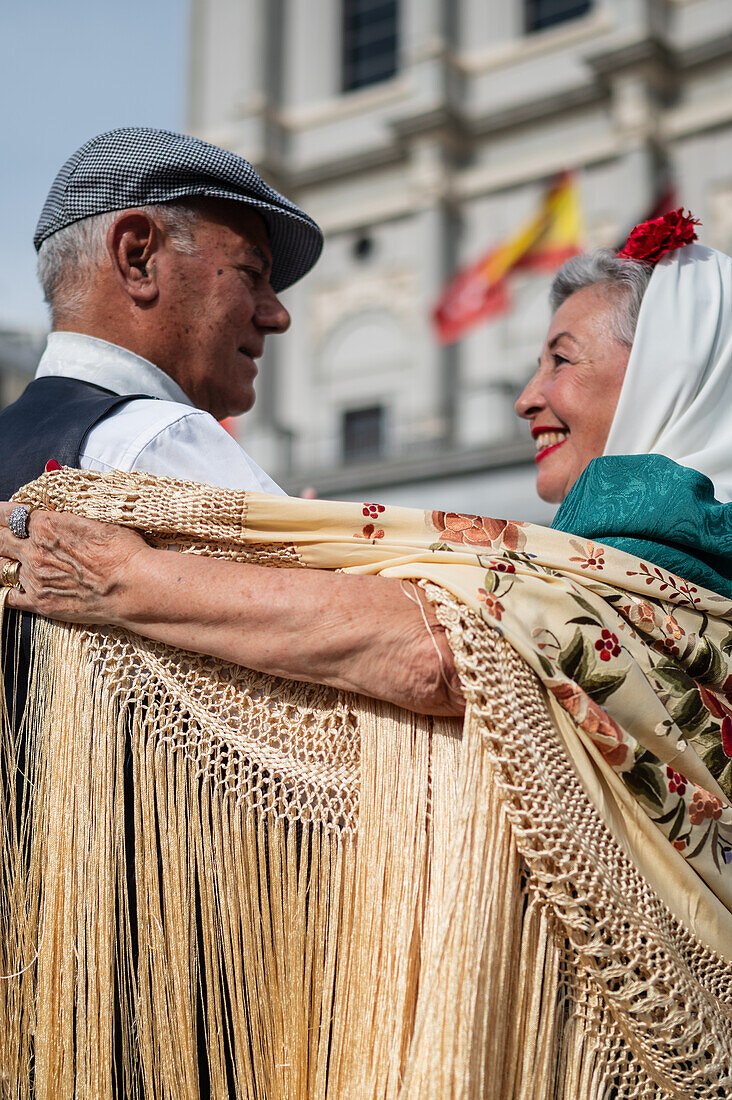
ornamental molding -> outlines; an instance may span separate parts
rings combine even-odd
[[[363,275],[353,276],[337,283],[326,284],[313,292],[308,304],[312,337],[315,345],[320,348],[331,335],[347,320],[366,313],[382,312],[411,327],[419,313],[419,291],[417,274],[414,270],[402,269]]]

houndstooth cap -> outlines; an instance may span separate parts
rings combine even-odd
[[[273,258],[271,284],[277,293],[307,274],[319,257],[323,242],[322,230],[311,218],[290,201],[267,185],[245,158],[193,137],[148,127],[125,127],[106,132],[85,143],[63,166],[54,181],[42,211],[33,240],[37,251],[50,235],[77,221],[96,214],[200,196],[240,201],[260,213],[267,227]]]

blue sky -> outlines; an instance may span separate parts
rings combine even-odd
[[[4,0],[0,4],[0,40],[3,44],[3,59],[0,68],[0,241],[0,327],[45,327],[47,314],[35,278],[35,252],[31,243],[36,221],[54,175],[68,156],[89,137],[122,124],[147,124],[176,129],[185,129],[185,81],[187,57],[188,0],[50,0]]]

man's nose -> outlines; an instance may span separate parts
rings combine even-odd
[[[289,328],[291,321],[290,314],[270,287],[258,300],[255,315],[255,321],[262,328],[274,333],[283,333]]]

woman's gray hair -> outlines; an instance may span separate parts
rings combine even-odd
[[[53,321],[57,322],[61,317],[71,319],[83,312],[92,283],[94,273],[107,258],[106,241],[108,230],[122,211],[117,210],[89,217],[75,222],[56,232],[45,240],[38,254],[37,273],[46,301],[51,309]],[[195,252],[193,226],[202,214],[199,208],[190,203],[175,202],[138,208],[160,224],[177,250],[190,255]]]
[[[632,347],[642,300],[653,271],[652,266],[619,257],[610,249],[598,249],[590,253],[574,257],[566,262],[559,270],[553,281],[550,292],[550,303],[553,312],[576,291],[595,286],[605,288],[610,291],[616,303],[612,323],[614,334],[617,340],[628,348]]]

